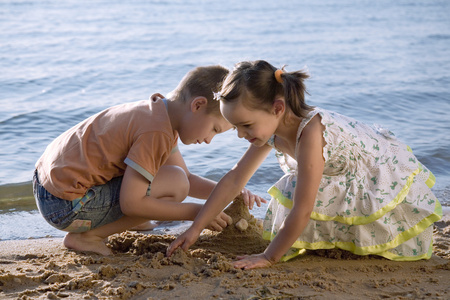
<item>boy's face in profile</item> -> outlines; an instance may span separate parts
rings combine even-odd
[[[209,144],[215,135],[219,133],[222,133],[232,128],[232,126],[221,114],[209,113],[206,112],[206,105],[202,104],[198,106],[194,103],[194,108],[192,109],[193,105],[191,105],[191,111],[185,114],[181,121],[181,127],[178,132],[181,141],[185,144],[200,144],[204,142]]]

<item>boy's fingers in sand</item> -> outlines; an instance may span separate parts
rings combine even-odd
[[[227,215],[225,212],[221,212],[219,215],[222,219],[226,221],[227,225],[232,225],[233,221],[231,217],[232,216]]]
[[[221,231],[227,226],[232,224],[232,218],[225,213],[224,212],[220,212],[216,217],[207,227],[207,229],[213,230],[216,231]]]
[[[258,207],[262,206],[261,205],[261,203],[267,203],[267,200],[259,196],[255,195],[254,194],[255,198],[255,202],[256,202]]]
[[[255,201],[257,205],[259,208],[261,205],[261,203],[267,203],[267,201],[259,196],[252,193],[248,190],[244,188],[241,192],[242,198],[243,196],[244,203],[250,210],[253,208]]]

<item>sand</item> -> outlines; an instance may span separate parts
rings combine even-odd
[[[114,255],[106,257],[90,253],[81,253],[65,249],[62,245],[62,239],[54,238],[0,242],[0,299],[225,299],[450,299],[450,220],[448,216],[435,224],[434,237],[434,253],[431,259],[414,262],[395,262],[375,256],[357,256],[345,251],[335,250],[308,251],[288,262],[276,264],[268,268],[243,271],[234,268],[231,263],[239,254],[261,253],[268,244],[260,237],[261,225],[248,211],[239,199],[226,210],[233,218],[233,224],[220,233],[205,230],[197,243],[187,252],[178,250],[168,259],[164,254],[168,245],[175,239],[174,235],[127,232],[109,237],[109,246],[113,249]],[[247,229],[235,227],[236,223],[246,223],[242,219],[247,222]]]

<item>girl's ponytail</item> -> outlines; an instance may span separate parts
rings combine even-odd
[[[299,117],[306,117],[307,113],[313,108],[305,103],[305,93],[308,94],[306,87],[304,82],[309,76],[307,72],[302,70],[298,71],[290,72],[285,72],[283,65],[282,69],[275,70],[274,75],[275,81],[279,84],[283,86],[284,93],[284,97],[287,104],[294,114]]]

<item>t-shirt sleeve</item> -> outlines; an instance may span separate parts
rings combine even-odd
[[[168,135],[161,132],[152,132],[140,135],[132,145],[124,162],[142,175],[151,182],[159,169],[162,166],[169,156],[172,150],[174,144],[172,140]]]

